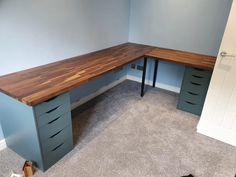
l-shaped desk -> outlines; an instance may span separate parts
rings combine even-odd
[[[135,61],[140,58],[144,58],[143,71],[141,89],[141,97],[144,93],[147,59],[151,58],[155,59],[153,86],[155,87],[158,65],[158,60],[177,63],[190,66],[185,73],[187,80],[192,79],[191,83],[196,86],[206,85],[210,79],[210,73],[214,68],[216,57],[203,55],[180,51],[132,43],[127,43],[91,53],[65,60],[10,74],[0,77],[0,109],[0,119],[7,146],[23,157],[36,163],[37,167],[44,171],[48,169],[73,148],[70,103],[69,91],[106,73],[110,72]],[[178,106],[181,110],[181,106],[185,107],[190,105],[183,105],[188,103],[193,106],[196,106],[189,99],[197,99],[201,103],[208,86],[204,87],[202,92],[197,93],[183,89],[183,97],[186,102],[181,102]],[[184,83],[182,86],[187,87],[188,83]],[[192,73],[190,78],[187,73]],[[199,106],[195,109],[199,111]],[[190,87],[193,89],[200,90]]]

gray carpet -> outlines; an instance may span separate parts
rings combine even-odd
[[[198,177],[233,177],[236,171],[236,148],[196,133],[196,128],[199,118],[191,114],[176,109],[177,95],[161,90],[149,87],[143,99],[139,97],[140,85],[136,82],[126,81],[87,104],[91,106],[87,109],[81,108],[73,112],[73,124],[75,148],[60,161],[46,172],[37,171],[35,176],[46,177],[48,176],[53,177],[179,177],[190,173],[194,174]],[[7,149],[0,152],[0,176],[5,177],[10,174],[11,169],[19,173],[24,162],[25,161],[11,150]]]

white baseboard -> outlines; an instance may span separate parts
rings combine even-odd
[[[93,93],[85,97],[84,97],[76,102],[72,103],[71,108],[71,110],[73,110],[79,106],[89,101],[105,92],[110,89],[121,83],[127,79],[130,80],[138,82],[141,82],[141,78],[136,77],[129,75],[127,75],[115,81],[110,84],[105,86]],[[165,84],[157,83],[157,87],[163,89],[178,93],[180,92],[180,88],[175,87],[171,86]],[[6,144],[5,139],[4,139],[0,141],[0,151],[6,148],[7,147]],[[146,80],[146,84],[152,86],[152,81],[148,80]]]
[[[101,94],[114,87],[122,82],[126,80],[126,76],[125,76],[121,78],[120,79],[115,81],[108,85],[103,87],[95,92],[79,100],[78,102],[72,103],[71,107],[71,111],[72,110],[85,103]],[[5,140],[6,139],[4,139],[0,141],[0,151],[6,148],[7,146]]]
[[[157,83],[156,86],[158,88],[166,90],[177,93],[180,93],[180,88],[168,85],[167,84]],[[135,81],[141,83],[141,78],[129,75],[127,75],[127,79],[130,80]],[[152,86],[153,82],[154,81],[148,80],[146,80],[145,83],[147,85]]]
[[[83,104],[102,94],[103,93],[119,84],[124,81],[126,80],[126,76],[122,77],[120,79],[113,82],[108,85],[105,86],[93,93],[87,96],[82,98],[76,102],[72,103],[71,108],[71,110],[73,110]]]
[[[76,102],[72,103],[71,108],[71,110],[73,110],[78,107],[87,102],[100,95],[110,89],[114,87],[127,79],[130,80],[138,82],[142,83],[141,82],[141,78],[132,76],[131,75],[127,75],[115,81],[110,84],[105,86],[93,93],[87,96],[82,98]],[[157,83],[157,87],[166,90],[171,91],[176,93],[180,93],[180,88],[160,83]],[[145,84],[152,86],[152,81],[148,80],[146,80]]]
[[[198,126],[197,131],[199,133],[212,138],[223,142],[229,144],[233,146],[236,146],[236,135],[235,131],[225,129],[221,127],[218,127],[209,125],[205,127],[201,126]]]
[[[0,151],[6,148],[7,146],[5,140],[5,139],[1,140],[0,141]]]

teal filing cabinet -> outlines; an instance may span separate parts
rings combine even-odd
[[[3,131],[6,141],[8,147],[26,159],[35,162],[38,168],[45,172],[49,168],[59,160],[73,148],[72,129],[71,116],[70,101],[70,97],[68,93],[63,94],[53,98],[38,105],[31,107],[24,104],[4,94],[0,93],[0,103],[1,107],[0,112],[0,119]]]
[[[181,110],[189,112],[197,115],[201,115],[201,114],[205,100],[205,99],[209,85],[212,73],[212,71],[205,70],[197,68],[190,67],[186,67],[184,76],[181,88],[180,96],[179,97],[177,108]]]

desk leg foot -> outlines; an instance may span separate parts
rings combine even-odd
[[[145,96],[144,95],[145,80],[146,75],[147,61],[147,57],[144,58],[143,71],[142,79],[141,90],[141,97]]]
[[[157,73],[159,61],[157,60],[155,60],[155,63],[153,77],[153,87],[155,88],[156,81],[157,77]]]

